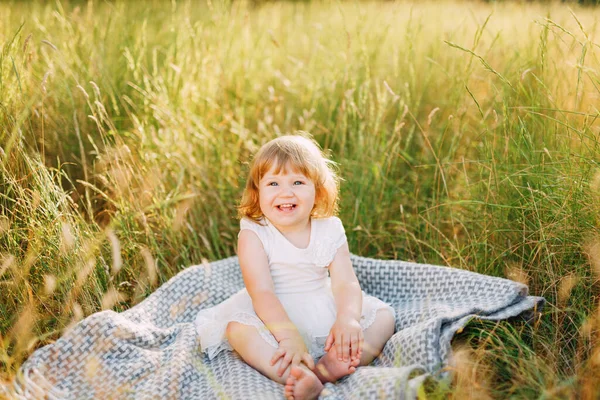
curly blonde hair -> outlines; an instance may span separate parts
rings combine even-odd
[[[312,217],[323,218],[335,215],[338,209],[339,178],[334,169],[335,163],[327,158],[314,140],[304,134],[298,134],[278,137],[263,145],[252,160],[247,181],[238,210],[239,218],[245,217],[259,223],[263,216],[259,202],[259,182],[271,168],[275,166],[274,174],[279,174],[282,170],[285,174],[287,167],[296,172],[301,173],[311,180],[315,186],[315,204],[311,213]]]

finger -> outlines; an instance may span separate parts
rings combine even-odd
[[[292,354],[288,352],[284,358],[282,363],[280,366],[280,376],[282,376],[289,367],[293,359],[293,355]]]
[[[330,332],[326,340],[325,346],[324,350],[326,351],[324,352],[328,352],[332,345],[334,341],[333,340],[333,334]]]
[[[286,351],[282,348],[278,348],[273,355],[273,356],[270,362],[271,366],[275,365],[277,361],[278,360],[285,355]]]
[[[292,367],[297,366],[299,365],[302,360],[302,356],[299,354],[295,354],[292,359],[291,364]]]
[[[278,375],[281,377],[290,364],[292,360],[292,356],[288,353],[286,353],[279,367],[278,371]]]
[[[362,332],[359,335],[359,339],[358,354],[359,358],[361,356],[363,351],[364,345],[364,336]]]
[[[288,356],[286,351],[284,350],[283,354],[280,355],[278,359],[279,360],[279,364],[278,367],[275,363],[277,370],[277,374],[280,376],[283,374],[280,372],[283,368],[284,372],[286,367],[285,365],[285,361],[287,356]]]
[[[348,361],[348,356],[350,353],[350,341],[348,335],[344,335],[342,338],[342,349],[344,352],[344,361]]]
[[[358,351],[358,335],[354,334],[352,336],[351,334],[350,347],[350,355],[351,359],[355,359],[357,357]]]
[[[339,335],[335,340],[336,344],[336,348],[337,352],[338,360],[341,361],[343,360],[343,335]]]
[[[314,361],[312,357],[309,353],[305,353],[302,358],[302,359],[306,365],[309,369],[313,370],[315,367]]]

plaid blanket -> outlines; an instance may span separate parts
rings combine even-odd
[[[199,342],[193,322],[198,310],[218,304],[244,286],[236,256],[207,264],[189,267],[171,279],[138,305],[124,312],[102,311],[89,316],[68,331],[56,342],[39,349],[23,364],[18,378],[10,385],[0,386],[0,394],[4,393],[11,398],[86,399],[102,398],[111,399],[283,399],[283,386],[268,379],[242,361],[236,353],[224,352],[211,361],[199,352]],[[544,301],[542,297],[529,296],[525,285],[508,280],[452,268],[390,260],[379,260],[352,256],[352,261],[363,290],[393,305],[397,311],[396,332],[386,345],[382,354],[371,366],[358,368],[356,372],[334,384],[327,384],[321,396],[325,399],[373,399],[378,398],[413,399],[426,378],[439,372],[450,361],[452,336],[472,318],[498,320],[537,311]]]

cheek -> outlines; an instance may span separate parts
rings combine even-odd
[[[272,199],[273,195],[270,190],[266,190],[262,189],[264,190],[259,190],[259,204],[263,205],[264,204],[268,204]]]
[[[318,198],[315,190],[313,187],[313,189],[308,191],[306,195],[307,200],[309,201],[316,202]]]

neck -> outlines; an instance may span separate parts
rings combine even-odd
[[[282,233],[285,234],[291,234],[304,231],[305,230],[310,228],[311,220],[311,218],[309,218],[305,221],[299,222],[298,224],[283,226],[282,226],[275,224],[270,220],[269,221],[274,227]]]

